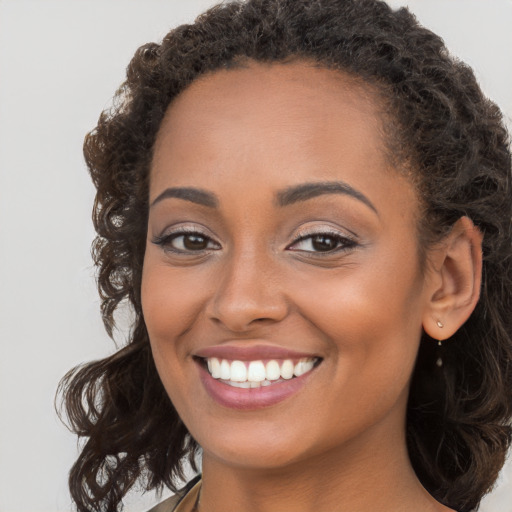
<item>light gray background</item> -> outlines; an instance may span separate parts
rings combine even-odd
[[[89,217],[94,194],[80,151],[84,134],[93,127],[101,110],[109,105],[111,96],[124,77],[124,70],[135,49],[145,42],[158,40],[173,26],[189,21],[215,1],[203,0],[0,0],[0,439],[0,512],[58,512],[72,509],[66,487],[67,472],[76,455],[76,441],[58,421],[53,411],[53,398],[59,378],[73,365],[109,354],[115,349],[101,325],[89,249],[94,234]],[[485,92],[503,108],[512,127],[512,0],[392,0],[393,5],[408,4],[424,24],[444,37],[450,50],[474,67]],[[498,489],[484,501],[482,512],[512,512],[512,468],[503,472]],[[139,497],[135,492],[128,501],[126,512],[140,512],[153,502],[154,496]]]

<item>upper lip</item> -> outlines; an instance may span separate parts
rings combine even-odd
[[[247,361],[265,359],[294,359],[313,358],[318,356],[310,353],[300,352],[279,346],[267,345],[254,345],[244,346],[224,344],[203,348],[197,351],[194,355],[201,358],[210,358],[214,357],[220,359]]]

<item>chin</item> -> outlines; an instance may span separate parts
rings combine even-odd
[[[231,428],[221,427],[215,427],[212,423],[204,422],[209,427],[198,434],[195,438],[202,447],[204,460],[211,458],[229,466],[251,470],[272,469],[279,469],[290,465],[302,459],[305,455],[304,434],[290,432],[275,424],[259,422],[250,426],[244,426],[236,425]]]

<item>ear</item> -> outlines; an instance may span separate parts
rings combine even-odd
[[[428,277],[426,282],[428,306],[424,311],[423,322],[423,328],[430,337],[437,340],[444,340],[453,335],[464,323],[472,313],[478,301],[480,293],[482,265],[482,242],[483,236],[468,217],[462,217],[454,225],[450,233],[429,253],[429,262]]]

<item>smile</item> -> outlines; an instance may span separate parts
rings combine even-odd
[[[300,393],[324,359],[315,354],[300,352],[282,347],[265,344],[222,344],[201,349],[193,355],[199,372],[199,376],[206,392],[215,402],[226,408],[249,411],[274,406]]]
[[[274,385],[303,375],[311,371],[320,359],[315,357],[307,358],[302,358],[298,360],[288,359],[280,360],[272,359],[267,361],[261,360],[246,361],[221,359],[215,357],[205,358],[208,373],[214,378],[230,386],[240,388],[257,388]]]

